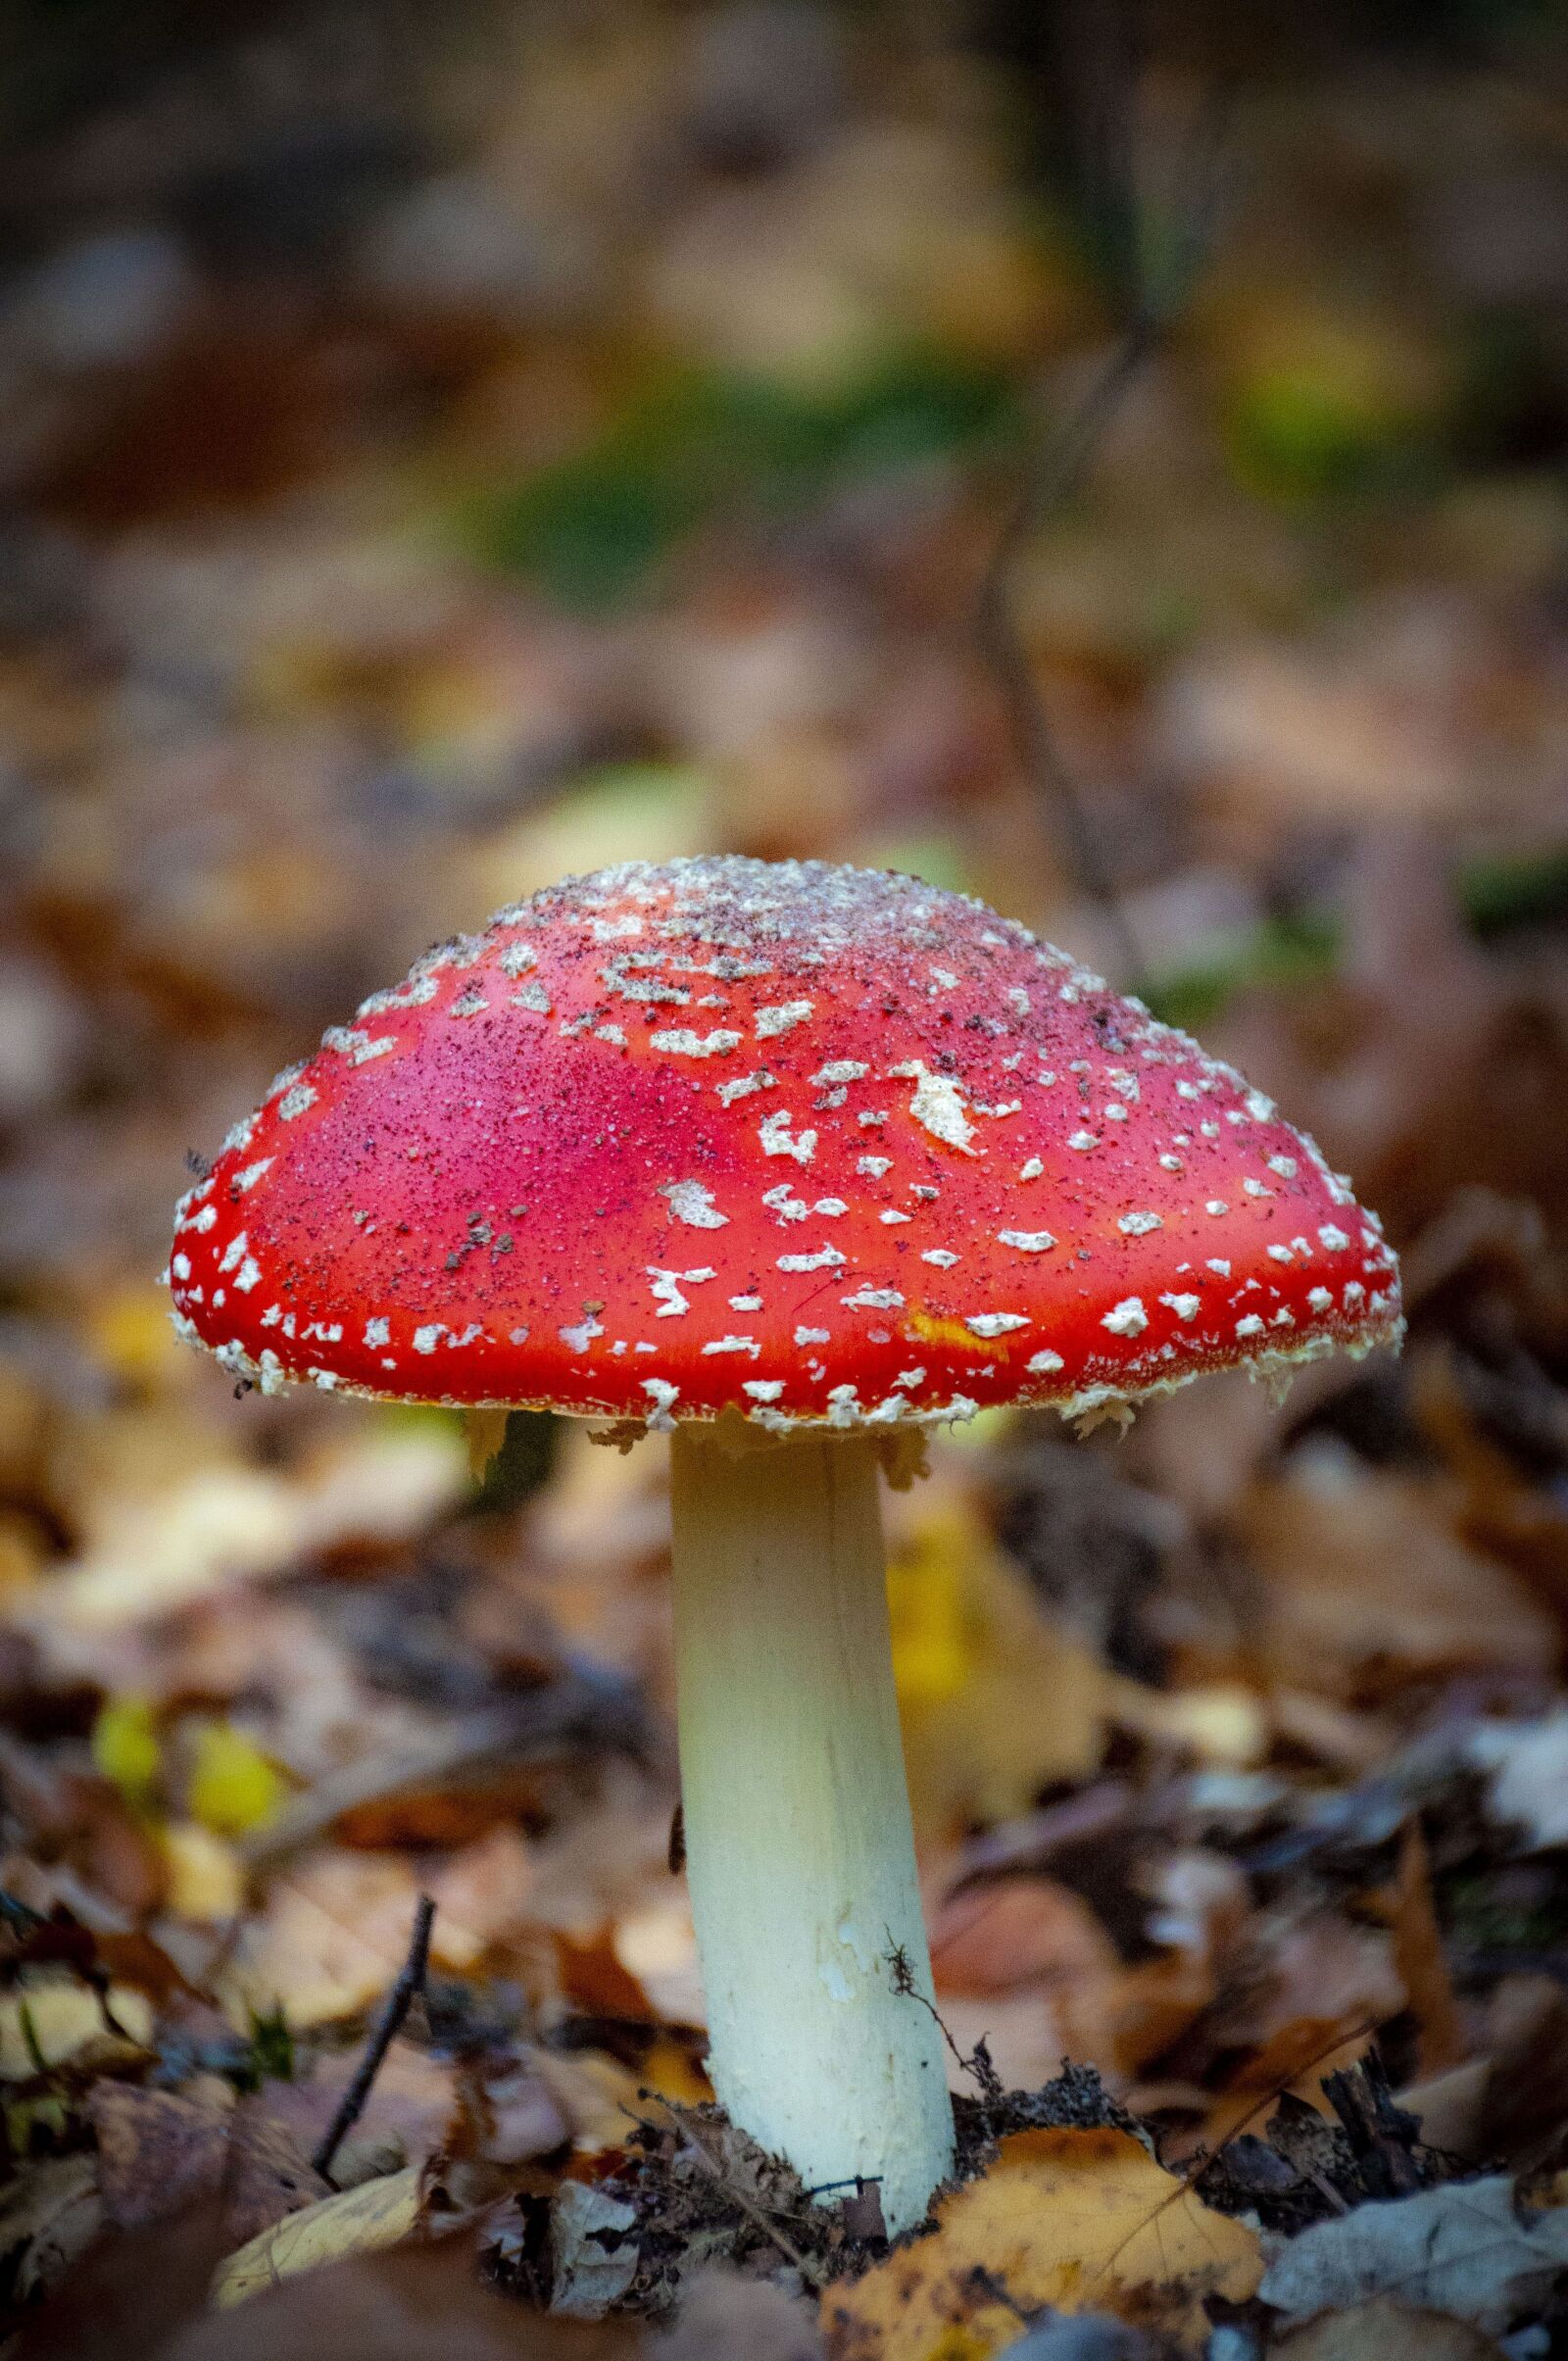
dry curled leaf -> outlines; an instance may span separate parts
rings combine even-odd
[[[891,2255],[848,2288],[830,2288],[822,2312],[831,2361],[945,2361],[961,2350],[965,2361],[979,2361],[1016,2339],[1019,2314],[1050,2305],[1066,2312],[1109,2311],[1196,2334],[1203,2325],[1200,2298],[1211,2293],[1242,2301],[1255,2290],[1261,2267],[1255,2235],[1242,2224],[1211,2211],[1181,2181],[1158,2166],[1133,2136],[1116,2130],[1064,2129],[1021,2132],[1004,2140],[989,2172],[937,2204],[935,2232]]]
[[[220,2308],[237,2304],[287,2277],[397,2243],[415,2231],[420,2213],[420,2172],[412,2165],[403,2171],[332,2195],[286,2217],[228,2257],[214,2281],[213,2299]]]

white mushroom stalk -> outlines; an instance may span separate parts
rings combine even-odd
[[[678,1426],[672,1445],[675,1625],[681,1779],[690,1887],[707,2001],[711,2081],[731,2119],[797,2170],[808,2189],[838,2195],[858,2177],[877,2181],[890,2234],[918,2223],[954,2160],[954,2125],[931,1986],[893,1679],[875,1444],[811,1428],[772,1442],[691,1423]]]

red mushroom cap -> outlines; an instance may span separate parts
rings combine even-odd
[[[545,892],[426,957],[274,1086],[178,1208],[171,1274],[177,1326],[266,1387],[290,1377],[372,1395],[466,1404],[533,1404],[656,1424],[736,1408],[764,1423],[885,1424],[1031,1400],[1077,1412],[1237,1363],[1274,1363],[1397,1338],[1401,1325],[1395,1256],[1315,1147],[1232,1070],[988,908],[906,877],[830,866],[716,859],[608,870]]]

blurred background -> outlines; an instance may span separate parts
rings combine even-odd
[[[1396,2081],[1480,2071],[1494,2153],[1506,2061],[1567,2036],[1568,1343],[1562,1262],[1568,1189],[1568,40],[1546,0],[1258,8],[826,0],[452,0],[440,7],[18,0],[6,19],[0,242],[0,1880],[25,1930],[60,1907],[110,1946],[146,1928],[185,1985],[144,1988],[136,2040],[177,2083],[173,2054],[330,2088],[337,2044],[398,1966],[417,1888],[434,1891],[441,2025],[410,2061],[406,2151],[435,2137],[454,2027],[573,2058],[602,2088],[700,2092],[701,2011],[681,1884],[664,1862],[672,1801],[663,1461],[523,1419],[482,1483],[446,1414],[245,1396],[172,1339],[157,1278],[185,1171],[325,1027],[432,942],[571,870],[715,850],[892,865],[982,895],[1191,1026],[1318,1135],[1405,1253],[1413,1331],[1405,1359],[1311,1369],[1282,1407],[1242,1379],[1212,1382],[1080,1444],[1054,1419],[981,1420],[889,1506],[899,1667],[945,2014],[1022,2084],[1087,2056],[1180,2138],[1210,2137],[1281,2075],[1380,2026]],[[87,2140],[60,2097],[0,1999],[12,2155],[74,2154]],[[1561,2132],[1568,2076],[1535,2073],[1532,2103]]]

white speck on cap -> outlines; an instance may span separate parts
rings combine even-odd
[[[1140,1297],[1134,1296],[1122,1300],[1108,1312],[1102,1317],[1102,1324],[1110,1332],[1119,1336],[1136,1337],[1148,1326],[1148,1315]]]
[[[317,1093],[311,1085],[298,1083],[290,1088],[278,1103],[278,1114],[283,1121],[292,1121],[316,1103]]]
[[[763,1068],[717,1086],[717,1096],[726,1107],[738,1099],[765,1089],[776,1087],[775,1078]]]
[[[701,1058],[728,1054],[740,1046],[743,1038],[739,1032],[718,1028],[703,1036],[689,1027],[655,1031],[650,1037],[650,1046],[655,1050],[668,1055]]]
[[[1326,1225],[1319,1228],[1317,1234],[1320,1244],[1329,1252],[1339,1252],[1348,1250],[1350,1244],[1348,1234],[1342,1229],[1334,1225]]]
[[[843,1265],[846,1259],[845,1255],[830,1244],[825,1244],[817,1253],[810,1254],[785,1254],[777,1258],[777,1267],[785,1273],[806,1273]]]
[[[1158,1298],[1159,1302],[1175,1311],[1177,1317],[1185,1322],[1196,1318],[1200,1307],[1200,1297],[1188,1293],[1165,1293]]]
[[[815,1129],[805,1129],[797,1135],[791,1131],[792,1117],[788,1110],[780,1110],[763,1120],[759,1130],[759,1137],[765,1156],[787,1156],[804,1166],[813,1159],[817,1138]]]
[[[1080,1129],[1070,1136],[1067,1142],[1069,1149],[1086,1154],[1099,1146],[1099,1136],[1087,1130]]]
[[[912,1118],[938,1140],[963,1154],[977,1153],[969,1146],[974,1130],[967,1118],[963,1097],[957,1084],[950,1077],[933,1073],[919,1060],[909,1060],[892,1069],[895,1075],[914,1079],[916,1086],[907,1108]]]
[[[953,1268],[960,1258],[956,1253],[944,1249],[932,1249],[923,1251],[920,1257],[922,1261],[943,1269]]]
[[[903,1307],[906,1299],[898,1290],[889,1288],[878,1289],[866,1284],[851,1296],[841,1299],[846,1307],[881,1310],[891,1310]]]
[[[1124,1235],[1137,1236],[1148,1234],[1164,1226],[1162,1217],[1151,1211],[1135,1210],[1122,1215],[1118,1221],[1118,1228]]]
[[[750,1397],[761,1402],[775,1402],[784,1391],[783,1382],[779,1380],[743,1381],[743,1391]]]
[[[1235,1327],[1235,1334],[1239,1340],[1249,1338],[1263,1332],[1264,1322],[1259,1314],[1250,1313],[1237,1320]]]
[[[813,1012],[814,1003],[808,999],[802,999],[756,1010],[754,1021],[755,1029],[758,1038],[769,1038],[786,1033],[809,1016]]]
[[[797,1348],[803,1348],[830,1343],[830,1331],[823,1329],[797,1325],[793,1333],[793,1341]]]
[[[1015,1313],[1002,1312],[985,1312],[966,1316],[964,1325],[974,1334],[987,1341],[1032,1324],[1028,1316]]]
[[[386,1317],[368,1319],[365,1325],[363,1341],[366,1347],[374,1350],[385,1348],[390,1342],[390,1324]]]
[[[684,1271],[663,1270],[655,1266],[646,1266],[652,1283],[651,1292],[659,1307],[655,1317],[681,1316],[690,1310],[689,1303],[681,1291],[682,1285],[693,1285],[711,1280],[716,1274],[710,1265]]]
[[[1056,1242],[1053,1234],[1046,1230],[1030,1231],[1006,1229],[998,1233],[999,1242],[1025,1254],[1039,1254],[1052,1250]]]
[[[1032,1355],[1027,1364],[1028,1371],[1037,1374],[1052,1374],[1063,1368],[1065,1364],[1061,1355],[1048,1348]]]
[[[714,1207],[712,1191],[694,1179],[668,1181],[660,1185],[657,1193],[667,1200],[673,1217],[684,1225],[700,1229],[715,1229],[728,1224],[729,1217]]]

